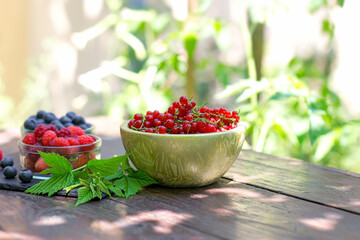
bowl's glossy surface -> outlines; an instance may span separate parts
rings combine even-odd
[[[29,169],[35,173],[39,173],[36,169],[36,163],[40,157],[39,151],[50,153],[56,153],[67,158],[74,169],[82,166],[86,164],[90,159],[100,158],[100,153],[102,141],[99,137],[95,136],[97,140],[93,143],[85,145],[70,146],[64,147],[58,147],[40,146],[24,144],[21,140],[18,142],[20,161],[22,169]]]
[[[225,132],[221,132],[204,134],[187,134],[183,135],[169,134],[161,134],[145,133],[133,130],[127,127],[128,122],[124,122],[120,127],[121,136],[126,152],[130,153],[130,159],[136,168],[143,170],[161,185],[172,187],[198,187],[208,185],[218,180],[233,164],[240,152],[246,135],[246,127],[241,123],[234,129]]]

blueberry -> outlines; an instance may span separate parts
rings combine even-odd
[[[81,116],[80,117],[79,115],[75,117],[72,121],[72,123],[76,125],[80,125],[85,123],[85,119]]]
[[[90,123],[86,123],[84,124],[88,127],[86,128],[91,128],[92,126],[92,124]]]
[[[37,118],[39,119],[43,119],[43,118],[46,113],[45,111],[41,110],[39,110],[36,115]]]
[[[80,127],[84,130],[86,130],[88,127],[87,128],[86,124],[80,124],[79,127]]]
[[[37,125],[41,124],[45,124],[45,120],[41,118],[40,118],[36,120]]]
[[[70,123],[72,122],[72,118],[71,120],[68,116],[63,116],[60,118],[60,122],[63,124]]]
[[[36,128],[37,124],[36,119],[34,118],[28,118],[24,123],[24,127],[27,129],[34,130]]]
[[[61,122],[57,122],[53,124],[58,130],[59,130],[65,127],[64,126]]]
[[[13,166],[14,162],[12,158],[10,157],[5,157],[1,160],[0,165],[3,169],[4,168],[8,166]]]
[[[17,170],[13,167],[12,166],[8,166],[4,168],[3,173],[4,174],[6,179],[10,179],[14,178],[17,174]]]
[[[60,123],[59,119],[55,119],[53,120],[52,120],[50,124],[54,125],[58,123]]]
[[[58,118],[53,114],[54,113],[49,112],[44,115],[44,119],[46,123],[50,123],[54,120]]]
[[[33,174],[31,170],[23,170],[19,173],[18,177],[23,183],[27,183],[31,182],[32,178],[33,178]]]
[[[32,116],[28,117],[28,119],[34,119],[38,118],[34,115],[30,115]]]
[[[68,123],[64,124],[65,127],[74,126],[74,124],[72,123]]]
[[[67,114],[66,112],[66,116],[70,118],[71,119],[73,119],[77,116],[76,113],[72,112],[68,112]]]

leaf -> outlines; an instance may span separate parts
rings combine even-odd
[[[335,140],[337,136],[335,131],[331,131],[331,132],[321,136],[317,139],[317,143],[316,148],[314,155],[314,159],[315,161],[319,161],[325,157],[331,150],[332,148],[335,144]]]
[[[124,172],[122,171],[124,170],[119,170],[121,169],[117,170],[114,174],[104,178],[104,180],[109,181],[121,178],[125,176]]]
[[[342,7],[344,6],[345,0],[337,0],[337,4]]]
[[[111,198],[111,195],[108,189],[108,185],[107,187],[104,182],[100,180],[98,182],[98,188],[104,193],[110,196]]]
[[[219,99],[231,96],[236,94],[242,91],[250,86],[250,84],[251,80],[247,79],[241,79],[236,83],[228,86],[221,92],[215,95],[215,98],[218,99]]]
[[[39,153],[43,159],[46,164],[50,167],[52,168],[48,169],[47,169],[41,172],[41,174],[50,174],[48,173],[55,174],[64,174],[69,173],[72,171],[72,167],[68,160],[64,157],[56,153],[46,153],[39,151]]]
[[[48,193],[48,196],[52,196],[52,195],[60,190],[69,186],[73,184],[74,176],[72,172],[69,173],[60,175],[56,174],[55,174],[50,178],[44,181],[42,181],[29,188],[25,191],[25,193],[36,194],[44,194]]]
[[[236,99],[236,102],[242,102],[248,99],[252,96],[259,93],[260,92],[270,87],[270,83],[266,80],[261,80],[263,81],[253,82],[249,88],[245,89],[241,95]]]
[[[142,189],[143,186],[146,186],[158,183],[154,180],[147,174],[143,171],[142,170],[138,170],[131,173],[126,176],[125,174],[121,179],[115,180],[114,185],[116,186],[115,187],[119,188],[125,192],[125,194],[126,198],[137,193],[138,191]]]
[[[94,159],[89,161],[86,166],[90,171],[94,173],[96,172],[100,173],[103,177],[108,176],[113,174],[118,170],[120,165],[125,161],[127,161],[127,159],[128,155],[124,155],[122,156],[118,156],[108,159]]]
[[[298,96],[297,94],[284,92],[276,92],[275,94],[270,97],[268,101],[277,100],[284,100],[289,98],[292,97]]]
[[[189,59],[190,58],[194,58],[193,57],[197,42],[197,36],[194,34],[189,34],[185,36],[184,41],[184,46],[188,54]]]
[[[95,196],[92,192],[89,186],[85,186],[78,189],[78,198],[77,202],[75,206],[77,206],[79,205],[87,202],[94,198],[95,198]]]
[[[126,197],[122,190],[116,187],[112,186],[113,187],[109,187],[109,188],[116,196],[121,197]]]

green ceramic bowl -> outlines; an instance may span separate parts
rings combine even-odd
[[[157,181],[160,185],[172,187],[200,187],[213,183],[229,170],[240,153],[246,134],[246,128],[244,124],[240,123],[237,128],[224,132],[201,134],[189,134],[185,135],[144,133],[127,128],[128,122],[124,122],[120,127],[120,131],[123,144],[127,153],[131,153],[129,158],[136,168],[144,171]]]

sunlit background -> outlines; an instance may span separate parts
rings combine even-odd
[[[110,0],[14,0],[10,1],[0,0],[0,130],[20,126],[26,118],[40,109],[51,111],[60,116],[71,110],[86,116],[107,116],[115,121],[125,119],[137,112],[156,109],[164,111],[168,105],[182,95],[194,98],[200,104],[206,103],[212,107],[224,106],[232,110],[239,110],[243,120],[249,123],[247,143],[254,150],[273,154],[293,157],[360,173],[360,101],[357,57],[360,53],[360,35],[356,23],[360,21],[360,1],[326,0],[265,0],[261,1],[211,0],[134,0],[130,1]]]

